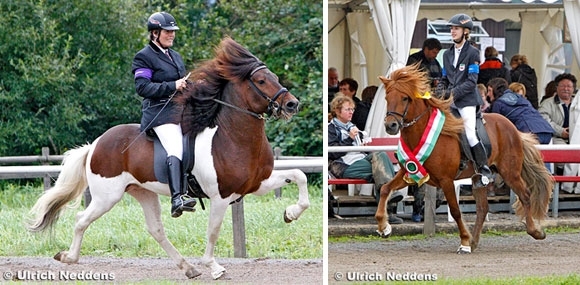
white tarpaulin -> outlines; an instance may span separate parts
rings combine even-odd
[[[389,76],[392,71],[402,67],[406,64],[413,34],[414,32],[416,16],[419,8],[420,0],[409,1],[405,0],[394,0],[387,4],[380,0],[368,1],[371,12],[381,43],[390,62],[387,68],[385,75]],[[374,100],[369,112],[369,118],[384,118],[386,111],[386,102],[383,96],[375,96]],[[386,134],[381,119],[379,119],[380,123],[368,119],[365,129],[371,137],[384,137]],[[384,94],[384,88],[383,84],[379,84],[377,94]]]
[[[580,14],[580,0],[565,0],[564,5],[567,22],[569,29],[570,39],[574,48],[574,52],[576,59],[580,58],[580,18],[578,17]],[[580,144],[580,94],[577,94],[570,107],[570,144]],[[579,175],[579,164],[565,164],[564,175]],[[572,183],[566,183],[568,188],[572,188]],[[580,185],[575,188],[580,190]],[[576,74],[577,78],[580,74]]]

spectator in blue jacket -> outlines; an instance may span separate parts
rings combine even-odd
[[[529,133],[535,134],[541,144],[549,144],[554,131],[552,127],[531,104],[526,98],[514,92],[508,88],[508,82],[502,78],[494,78],[489,81],[487,85],[488,89],[488,96],[492,102],[490,112],[504,115],[507,118],[514,124],[519,131]]]

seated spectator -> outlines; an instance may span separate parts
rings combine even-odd
[[[532,133],[536,135],[541,144],[549,144],[552,138],[553,128],[531,104],[528,100],[508,88],[508,82],[501,78],[494,78],[488,82],[488,96],[491,100],[491,105],[490,112],[503,115],[513,123],[519,131],[527,133]]]
[[[490,105],[489,100],[487,94],[487,88],[484,84],[480,83],[478,84],[477,85],[478,91],[482,99],[483,103],[481,106],[481,112],[484,113],[489,111],[489,107]]]
[[[391,161],[385,152],[374,152],[370,154],[359,152],[329,152],[329,172],[334,176],[338,178],[350,178],[363,179],[375,184],[375,189],[379,189],[384,184],[388,182],[393,178],[395,173],[393,165]],[[364,138],[362,132],[351,121],[354,110],[355,103],[349,96],[336,96],[331,103],[331,114],[333,118],[328,125],[328,146],[354,146],[361,145]],[[399,224],[403,222],[402,219],[396,216],[397,202],[401,201],[403,196],[398,190],[392,193],[387,206],[387,210],[390,224]]]
[[[356,96],[358,88],[358,82],[351,78],[345,78],[339,82],[339,91],[345,95],[353,100],[355,104],[355,109],[353,117],[353,123],[360,129],[364,129],[366,125],[362,125],[360,118],[363,117],[356,113],[363,112],[357,110],[356,106],[362,101]]]
[[[552,79],[545,87],[544,94],[541,100],[540,104],[544,102],[546,99],[551,98],[556,94],[556,82],[553,80]]]
[[[569,127],[570,115],[569,110],[576,86],[577,79],[574,75],[568,73],[564,73],[557,76],[554,80],[556,83],[556,95],[551,98],[544,101],[540,106],[539,110],[542,115],[551,125],[554,131],[552,141],[555,144],[569,144]],[[564,164],[558,163],[555,171],[557,175],[562,175],[563,173]]]
[[[508,88],[513,92],[525,98],[526,96],[526,91],[525,87],[522,83],[516,82],[512,82],[514,83],[509,84]]]
[[[327,73],[328,71],[328,98],[329,110],[330,108],[330,103],[334,97],[335,95],[339,90],[339,81],[338,70],[334,67],[329,67]]]
[[[509,70],[505,67],[503,63],[498,57],[499,53],[493,46],[488,46],[484,52],[485,60],[480,66],[479,74],[477,83],[480,83],[486,85],[491,79],[496,78],[503,78],[509,83],[511,83],[511,79]]]

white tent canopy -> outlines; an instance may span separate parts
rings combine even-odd
[[[553,72],[560,73],[569,67],[573,74],[580,75],[577,60],[570,66],[563,66],[564,51],[562,47],[563,39],[564,17],[568,25],[570,37],[573,47],[575,58],[580,58],[580,0],[513,1],[525,3],[494,3],[472,1],[468,3],[422,3],[418,0],[335,0],[329,0],[328,27],[328,65],[337,68],[342,77],[351,77],[359,81],[359,90],[368,85],[381,85],[377,94],[384,94],[378,75],[389,75],[391,71],[404,66],[408,56],[416,19],[447,19],[458,13],[465,13],[479,19],[491,18],[497,21],[508,19],[522,22],[522,27],[519,53],[527,55],[530,65],[535,68],[538,77],[539,95],[543,93],[543,86],[553,78]],[[373,138],[387,136],[381,123],[386,113],[384,96],[376,96],[365,128]],[[351,41],[356,37],[356,45]]]

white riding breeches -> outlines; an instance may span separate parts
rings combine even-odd
[[[458,110],[464,122],[464,126],[465,132],[469,145],[472,147],[479,143],[479,140],[476,133],[476,106],[467,106],[459,109]]]
[[[180,124],[165,124],[153,128],[161,143],[167,153],[167,157],[171,156],[175,156],[180,160],[182,160],[183,148],[183,136]]]

